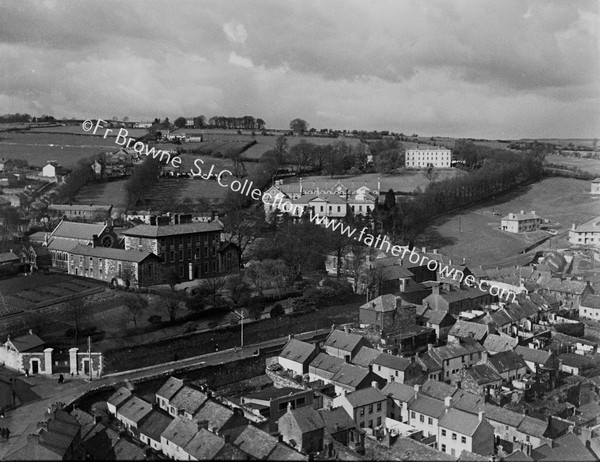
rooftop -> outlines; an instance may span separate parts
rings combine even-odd
[[[354,407],[359,407],[375,403],[386,400],[386,395],[376,388],[370,387],[365,388],[346,394],[346,398],[350,404]]]
[[[180,235],[222,231],[222,226],[217,222],[204,223],[202,222],[195,222],[193,223],[189,223],[173,225],[163,225],[157,226],[142,224],[122,232],[123,235],[127,236],[151,238],[155,238]]]
[[[185,386],[178,391],[170,401],[170,405],[174,407],[178,410],[182,410],[191,415],[193,415],[207,399],[207,396],[202,392],[188,386]]]
[[[376,349],[364,346],[359,349],[359,350],[352,360],[352,363],[359,366],[366,367],[373,364],[376,359],[384,353]]]
[[[133,422],[138,423],[152,411],[152,404],[149,403],[135,396],[133,396],[118,408],[117,413],[121,416]]]
[[[311,406],[306,406],[295,409],[290,409],[286,412],[297,424],[302,433],[306,433],[325,428],[325,424],[319,412]]]
[[[156,393],[156,395],[165,398],[169,400],[184,386],[184,381],[174,377],[170,377],[161,387]]]
[[[152,410],[138,427],[139,432],[156,441],[160,441],[161,433],[169,426],[173,419],[171,416],[158,410]]]
[[[385,294],[378,297],[360,306],[360,308],[370,310],[377,312],[386,312],[393,311],[402,303],[401,298],[392,294]],[[394,268],[392,267],[386,267],[389,268]]]
[[[478,341],[481,341],[488,333],[488,329],[486,325],[476,323],[462,320],[458,320],[451,328],[448,334],[456,337],[465,338],[473,338]]]
[[[370,375],[369,370],[352,364],[344,363],[331,379],[332,382],[338,385],[351,388],[356,388]]]
[[[107,403],[111,404],[118,408],[118,407],[132,396],[132,394],[130,390],[124,387],[120,387],[108,398]]]
[[[35,350],[39,350],[46,344],[41,338],[36,335],[32,334],[28,334],[22,336],[10,339],[10,342],[18,352],[23,352]]]
[[[172,443],[182,448],[184,448],[191,439],[195,436],[198,431],[198,424],[184,417],[177,416],[163,432],[161,436]]]
[[[445,412],[445,402],[443,401],[419,394],[413,402],[409,404],[408,409],[411,411],[418,412],[425,415],[436,418],[440,418]]]
[[[106,227],[106,224],[102,223],[93,223],[95,224],[74,222],[62,220],[57,226],[51,234],[52,237],[60,237],[78,240],[92,240],[93,235],[100,235]]]
[[[415,391],[414,387],[396,382],[390,382],[385,385],[381,391],[381,393],[385,395],[401,402],[408,402],[415,397]]]
[[[474,415],[454,408],[449,408],[439,420],[439,428],[445,428],[463,435],[472,436],[481,424],[490,425],[486,422],[480,421],[478,415]]]
[[[488,352],[493,353],[505,351],[512,350],[517,346],[518,342],[518,338],[509,337],[505,335],[488,334],[483,344],[484,347]]]
[[[325,342],[323,346],[325,348],[330,347],[338,349],[345,351],[352,352],[362,342],[369,343],[360,335],[356,334],[347,332],[340,330],[334,330],[328,337]]]
[[[526,368],[526,365],[524,361],[521,356],[512,350],[508,350],[491,355],[488,357],[488,361],[491,366],[500,374],[513,370],[521,368]]]
[[[392,369],[401,371],[405,371],[412,363],[411,359],[403,358],[385,353],[381,353],[373,363],[373,364],[378,365]]]
[[[69,250],[71,254],[102,258],[112,260],[126,261],[140,263],[150,257],[159,259],[159,257],[149,252],[113,248],[95,247],[84,245],[77,245]]]
[[[283,358],[300,363],[305,363],[311,356],[315,352],[316,346],[313,344],[308,343],[295,339],[291,339],[284,347],[282,351],[278,357]]]

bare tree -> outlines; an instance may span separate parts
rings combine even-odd
[[[181,306],[181,300],[179,296],[174,292],[172,292],[164,298],[165,308],[169,317],[170,322],[175,322],[177,314]]]
[[[198,285],[200,291],[205,297],[209,298],[212,302],[213,306],[217,306],[217,300],[220,293],[225,286],[227,279],[223,276],[218,277],[210,278],[201,281]]]
[[[148,301],[143,297],[139,295],[135,294],[129,294],[124,297],[124,304],[129,309],[130,315],[135,327],[137,328],[137,320],[144,310],[146,310],[148,306]]]

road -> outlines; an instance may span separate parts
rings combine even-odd
[[[162,374],[174,373],[188,369],[194,369],[206,366],[223,364],[255,355],[258,349],[274,348],[283,345],[288,339],[284,337],[250,345],[242,349],[230,349],[139,369],[111,374],[91,381],[80,379],[69,379],[60,386],[56,378],[36,377],[25,378],[20,375],[4,369],[0,369],[4,377],[20,378],[19,380],[26,381],[41,398],[6,412],[6,417],[0,421],[0,427],[8,427],[11,432],[9,441],[0,440],[0,459],[5,461],[5,457],[25,445],[27,440],[27,436],[42,419],[43,415],[53,402],[71,403],[87,392],[107,386],[113,386],[125,381],[133,381],[151,377]],[[330,329],[322,329],[296,335],[295,338],[302,340],[309,340],[315,337],[320,339],[326,337]]]

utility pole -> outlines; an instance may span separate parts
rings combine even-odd
[[[243,326],[244,324],[244,316],[243,309],[238,312],[234,310],[233,309],[233,313],[235,313],[241,320],[241,348],[245,347],[244,346]]]
[[[90,383],[92,380],[92,369],[91,350],[91,336],[88,336],[88,364],[90,379]]]

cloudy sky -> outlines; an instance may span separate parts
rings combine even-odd
[[[428,135],[486,138],[553,137],[600,137],[600,2],[572,0],[428,0],[212,1],[41,1],[0,1],[0,111],[80,117],[129,117],[133,120],[198,115],[254,116],[264,119],[270,128],[286,128],[292,118],[301,117],[314,128],[376,129]]]

